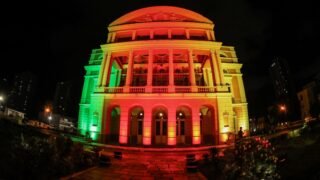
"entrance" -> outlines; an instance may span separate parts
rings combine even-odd
[[[177,144],[191,144],[192,142],[192,130],[191,115],[191,111],[188,107],[184,106],[181,106],[177,108],[176,113],[176,136]]]
[[[209,106],[201,106],[200,109],[200,129],[202,141],[202,144],[214,144],[214,121],[213,108]]]
[[[166,109],[161,107],[162,108],[156,108],[153,113],[153,140],[154,144],[159,145],[166,145],[167,143],[167,122],[167,113]]]
[[[142,144],[143,126],[144,113],[142,108],[140,107],[134,107],[131,111],[130,115],[130,119],[129,126],[130,127],[129,132],[129,143],[133,145],[138,145]]]
[[[107,143],[114,144],[118,144],[119,140],[120,121],[120,108],[117,106],[113,107],[112,107],[109,112],[109,118],[108,116],[106,127],[107,125],[107,140],[106,138]]]

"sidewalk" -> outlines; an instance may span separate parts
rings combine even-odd
[[[190,173],[186,172],[185,167],[185,157],[186,153],[182,153],[178,152],[174,153],[147,152],[146,152],[125,152],[123,155],[123,159],[120,160],[112,158],[110,167],[95,167],[81,173],[76,174],[62,179],[96,180],[101,179],[110,179],[114,180],[121,179],[144,179],[172,179],[185,180],[189,179],[196,180],[205,180],[206,178],[199,172],[194,173]],[[103,154],[108,155],[113,154],[109,151],[104,151]]]

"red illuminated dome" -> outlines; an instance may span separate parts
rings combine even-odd
[[[214,145],[224,142],[235,134],[240,127],[246,132],[248,131],[248,123],[247,106],[241,71],[242,66],[238,61],[233,46],[222,46],[221,42],[215,41],[213,22],[198,13],[182,8],[167,6],[156,6],[141,9],[131,12],[119,18],[110,24],[108,28],[109,32],[106,44],[101,45],[101,48],[93,50],[89,61],[89,65],[85,66],[86,72],[79,113],[79,128],[82,134],[90,136],[95,140],[103,143],[141,146],[142,145],[149,146],[166,145],[170,146],[189,145]]]

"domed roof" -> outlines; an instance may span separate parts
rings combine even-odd
[[[198,13],[183,8],[171,6],[151,6],[153,7],[148,7],[139,9],[128,13],[124,15],[112,22],[109,26],[113,26],[125,24],[141,23],[148,22],[163,22],[167,21],[180,22],[197,22],[202,23],[213,24],[213,22],[207,18]]]

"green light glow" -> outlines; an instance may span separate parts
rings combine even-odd
[[[95,125],[91,125],[90,130],[90,131],[95,132],[97,131],[97,126]]]
[[[92,129],[92,124],[98,124],[97,119],[100,117],[94,117],[93,112],[100,114],[101,114],[101,110],[98,109],[94,110],[93,107],[92,98],[91,98],[94,93],[95,87],[96,87],[100,69],[100,64],[98,65],[91,65],[85,66],[86,73],[82,92],[80,106],[79,111],[78,130],[79,128],[81,134],[84,135],[87,133],[90,133],[90,137],[93,139],[97,139],[97,133],[99,133],[99,125],[95,126],[95,129]],[[95,57],[95,52],[97,51],[93,51],[91,57]],[[95,134],[93,138],[92,135]],[[94,130],[94,133],[91,132]],[[89,63],[90,65],[90,60]]]

